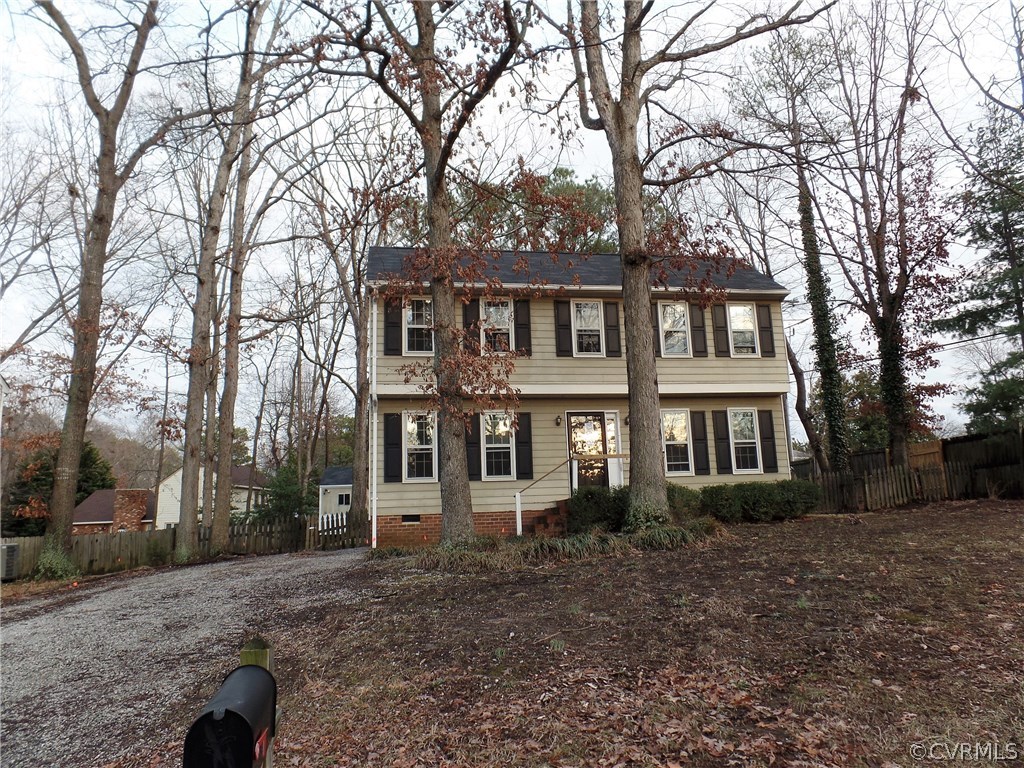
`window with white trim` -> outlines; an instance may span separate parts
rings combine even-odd
[[[433,324],[432,299],[426,298],[414,298],[409,300],[404,313],[404,326],[405,352],[413,354],[425,354],[433,352],[432,328]]]
[[[338,498],[338,506],[351,506],[351,493],[339,493]]]
[[[684,409],[671,409],[661,411],[662,423],[662,435],[664,450],[666,475],[693,474],[689,446],[689,412]]]
[[[436,477],[436,422],[434,414],[423,412],[406,412],[404,416],[403,445],[405,473],[404,479],[408,481],[433,481]]]
[[[512,416],[503,412],[486,412],[482,415],[483,421],[483,439],[482,444],[483,458],[483,479],[510,479],[515,477],[514,460],[514,438]]]
[[[752,356],[757,355],[757,330],[755,308],[753,304],[728,304],[728,315],[731,350],[733,356]]]
[[[601,301],[573,301],[572,306],[572,320],[574,343],[574,354],[578,356],[602,356],[604,352],[603,334],[604,330],[603,313],[603,305]]]
[[[691,353],[689,343],[689,333],[688,304],[684,302],[659,302],[659,314],[662,355],[666,357],[689,357]]]
[[[733,456],[734,472],[761,472],[758,443],[757,418],[756,409],[728,409],[731,447]]]
[[[505,299],[497,299],[481,301],[481,336],[481,343],[484,350],[492,352],[509,352],[512,347],[512,333],[513,313],[511,300]]]

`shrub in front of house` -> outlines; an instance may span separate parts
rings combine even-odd
[[[587,532],[599,528],[609,532],[620,532],[623,528],[629,505],[629,487],[622,486],[611,489],[596,487],[582,487],[573,492],[568,504],[567,530],[570,535]]]
[[[666,486],[670,517],[675,524],[682,524],[700,515],[700,491],[668,482]]]
[[[820,501],[820,489],[812,482],[800,480],[786,480],[775,483],[752,482],[723,485],[705,486],[700,493],[700,512],[725,523],[764,522],[800,517],[812,512]]]

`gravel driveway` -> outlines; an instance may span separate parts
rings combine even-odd
[[[97,767],[121,758],[149,739],[161,744],[175,735],[167,732],[168,713],[213,691],[224,673],[236,664],[240,646],[253,635],[273,628],[275,614],[352,599],[344,592],[344,572],[363,560],[361,549],[326,553],[305,553],[251,558],[100,579],[61,592],[4,606],[0,615],[2,638],[0,710],[0,764],[5,768]]]

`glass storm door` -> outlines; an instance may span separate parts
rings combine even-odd
[[[601,456],[607,453],[607,438],[604,413],[568,413],[568,434],[570,455],[590,455]],[[572,489],[588,486],[608,487],[608,472],[607,461],[604,457],[595,459],[579,458],[572,462]]]

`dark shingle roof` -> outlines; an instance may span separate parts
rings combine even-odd
[[[541,284],[558,286],[562,285],[609,289],[621,287],[621,266],[618,254],[552,254],[548,252],[500,252],[486,257],[481,278],[476,281],[482,283],[484,278],[496,279],[507,285]],[[666,282],[669,288],[682,288],[707,276],[714,285],[733,291],[752,291],[770,293],[787,293],[786,288],[758,271],[740,263],[730,277],[724,267],[717,268],[709,262],[698,262],[693,270],[680,271],[666,268],[665,274],[652,272],[652,284],[659,286]],[[368,253],[366,273],[369,283],[381,283],[396,275],[408,274],[408,261],[418,253],[417,249],[392,247],[371,247]]]
[[[353,481],[353,468],[350,466],[333,466],[326,467],[320,481],[320,486],[332,486],[351,485]]]
[[[75,507],[73,520],[74,524],[93,524],[112,523],[115,504],[116,495],[130,489],[101,489],[94,492]],[[144,524],[155,520],[155,494],[147,490],[146,510],[141,520]]]
[[[267,483],[267,478],[252,465],[234,466],[231,469],[231,477],[232,485],[236,487],[243,487],[264,488]]]

